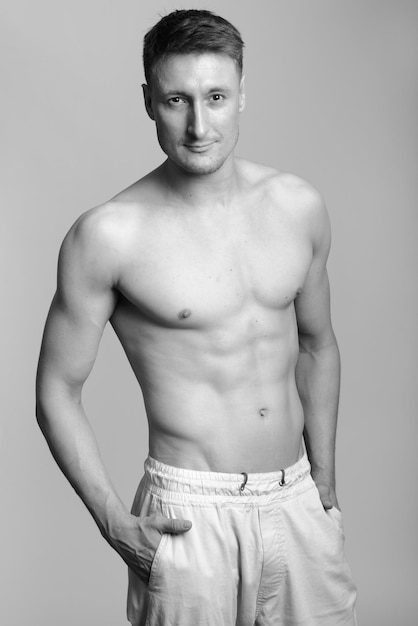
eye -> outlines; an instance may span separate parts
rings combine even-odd
[[[169,104],[173,106],[178,106],[185,103],[186,102],[184,98],[177,96],[169,98],[168,103]]]
[[[225,99],[223,95],[219,93],[214,93],[216,94],[212,94],[211,99],[212,97],[212,101],[218,102]]]

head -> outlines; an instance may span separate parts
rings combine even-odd
[[[211,52],[225,55],[229,57],[235,62],[240,76],[242,76],[243,66],[243,49],[244,45],[239,32],[231,23],[207,10],[193,10],[177,10],[164,17],[148,31],[144,38],[143,59],[145,76],[147,84],[151,86],[153,79],[153,73],[160,62],[170,55],[207,53]]]
[[[150,117],[155,121],[160,145],[170,160],[186,171],[193,174],[206,174],[216,172],[232,154],[238,138],[238,117],[244,106],[242,63],[243,42],[238,32],[229,22],[207,11],[191,10],[174,12],[165,17],[148,32],[144,40],[144,67],[147,84],[143,86],[146,109]]]

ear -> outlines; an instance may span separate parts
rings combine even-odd
[[[155,120],[153,111],[152,102],[151,88],[147,84],[143,84],[142,86],[144,99],[144,102],[147,113],[151,120]]]
[[[245,87],[245,75],[243,75],[240,82],[239,104],[239,111],[240,113],[244,110],[246,102]]]

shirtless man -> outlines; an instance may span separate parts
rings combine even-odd
[[[46,324],[38,372],[37,418],[55,459],[92,514],[103,536],[129,566],[128,619],[136,626],[273,626],[277,625],[334,626],[355,624],[355,589],[344,557],[342,521],[335,490],[334,458],[339,381],[339,353],[331,324],[326,262],[331,240],[327,214],[319,194],[304,180],[234,157],[239,117],[245,103],[241,37],[232,25],[207,11],[177,11],[162,19],[145,37],[144,61],[147,84],[143,86],[146,111],[156,125],[159,142],[168,159],[158,168],[102,206],[83,214],[67,234],[60,252],[58,286]],[[93,366],[104,327],[110,320],[142,388],[149,427],[149,459],[130,514],[110,483],[81,402],[81,389]]]

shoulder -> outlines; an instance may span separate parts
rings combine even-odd
[[[138,253],[138,249],[146,244],[149,223],[159,201],[155,170],[120,192],[108,201],[82,213],[69,230],[61,246],[59,260],[60,266],[67,263],[78,264],[102,274],[111,274],[118,279],[123,268]]]
[[[305,179],[292,173],[284,172],[263,166],[259,171],[260,175],[260,182],[269,205],[280,214],[285,213],[295,224],[299,224],[301,228],[306,228],[314,240],[324,237],[328,239],[330,230],[329,218],[324,199],[318,189]]]
[[[284,172],[268,166],[240,159],[239,158],[238,163],[239,169],[246,184],[254,187],[258,187],[281,203],[285,202],[290,209],[297,209],[320,213],[325,211],[325,205],[322,197],[318,190],[310,183],[306,180],[292,173]]]
[[[325,204],[322,196],[316,188],[308,181],[294,174],[286,172],[277,172],[268,180],[268,190],[270,194],[279,201],[281,206],[305,219],[320,219],[327,214]]]
[[[245,179],[249,185],[259,189],[263,203],[271,216],[281,222],[285,215],[287,222],[292,224],[310,239],[314,248],[329,249],[331,233],[329,217],[324,200],[320,192],[308,181],[297,175],[243,160],[240,165],[245,175]]]
[[[70,228],[63,241],[61,249],[61,254],[68,254],[72,253],[81,254],[98,254],[102,249],[110,247],[117,237],[118,225],[120,220],[115,206],[110,202],[91,209],[83,213]]]
[[[58,261],[58,283],[63,288],[68,288],[72,283],[77,284],[94,281],[104,282],[108,284],[113,282],[113,273],[114,258],[111,252],[111,227],[108,212],[105,205],[84,212],[70,228],[63,241],[60,249]]]
[[[285,173],[280,176],[275,182],[277,190],[282,193],[286,209],[296,223],[310,239],[314,255],[317,253],[325,257],[328,255],[331,243],[331,230],[328,212],[323,198],[319,191],[309,182],[302,178],[293,174]]]
[[[325,238],[329,238],[330,232],[330,226],[328,214],[324,200],[320,192],[308,181],[298,176],[288,173],[281,173],[274,180],[272,184],[273,193],[281,194],[284,203],[288,210],[296,220],[300,220],[309,230],[314,240]]]
[[[63,249],[75,247],[79,250],[88,250],[98,252],[102,250],[123,248],[130,233],[138,228],[141,220],[141,215],[146,205],[146,200],[138,190],[141,181],[138,181],[106,202],[84,212],[79,217],[71,227],[63,241]]]
[[[62,243],[59,255],[59,272],[65,275],[69,272],[83,273],[87,277],[104,280],[108,283],[115,283],[118,279],[121,260],[134,230],[138,228],[138,211],[137,206],[125,196],[123,192],[113,199],[108,201],[81,214],[69,230]]]
[[[236,163],[237,169],[242,186],[245,190],[250,189],[263,189],[269,186],[272,181],[279,176],[280,172],[274,168],[244,159],[240,158],[236,158]]]

